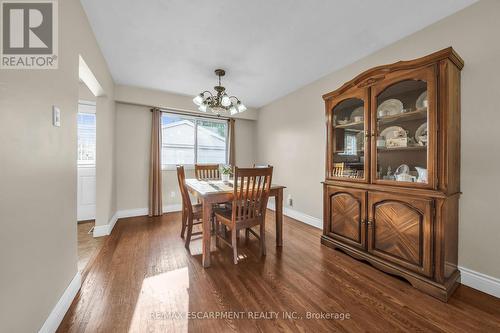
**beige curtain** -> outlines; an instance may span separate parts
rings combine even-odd
[[[228,121],[229,133],[228,138],[229,136],[229,152],[228,161],[229,165],[233,166],[234,168],[235,164],[235,119],[229,119]]]
[[[158,109],[152,109],[152,128],[151,132],[150,161],[149,184],[149,216],[158,216],[162,215],[162,182],[161,159],[161,144],[162,140],[161,121],[161,111]]]

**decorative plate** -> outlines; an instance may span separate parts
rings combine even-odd
[[[387,142],[388,139],[392,139],[402,137],[404,138],[407,137],[407,131],[401,127],[397,126],[392,126],[385,128],[380,134],[380,136],[384,137]]]
[[[352,114],[351,112],[350,120],[353,121],[354,121],[355,117],[361,116],[359,117],[364,117],[364,108],[365,107],[361,106],[353,110]]]
[[[405,164],[401,164],[395,171],[395,175],[408,174],[409,174],[410,170],[409,166]]]
[[[416,106],[417,110],[419,109],[423,109],[427,108],[428,104],[427,93],[427,91],[425,91],[419,96],[416,102]]]
[[[377,113],[378,117],[389,116],[398,114],[402,113],[403,109],[403,104],[400,100],[396,99],[388,99],[379,105],[377,109]]]
[[[427,123],[428,122],[426,122],[421,125],[418,128],[415,133],[415,139],[418,143],[423,144],[427,143],[428,132]]]

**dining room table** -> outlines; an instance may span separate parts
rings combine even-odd
[[[211,218],[214,204],[229,202],[233,201],[233,196],[234,190],[233,181],[186,179],[185,182],[188,191],[202,203],[203,214],[202,223],[202,264],[205,268],[210,266],[211,236]],[[275,197],[275,215],[276,237],[276,247],[283,247],[283,191],[286,187],[281,185],[271,184],[269,197]]]

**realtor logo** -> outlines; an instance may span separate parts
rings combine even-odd
[[[0,2],[1,8],[0,15],[2,23],[1,25],[0,68],[7,69],[56,69],[58,65],[58,59],[57,55],[58,47],[57,4],[56,0],[21,1],[4,0]]]

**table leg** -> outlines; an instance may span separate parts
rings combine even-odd
[[[283,189],[279,189],[276,194],[275,201],[275,209],[276,229],[276,246],[283,246],[283,241],[282,237],[283,229]]]
[[[210,260],[211,238],[211,226],[212,204],[208,202],[204,197],[202,201],[203,207],[203,219],[202,224],[203,228],[202,249],[202,263],[203,267],[210,267]]]

